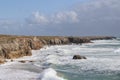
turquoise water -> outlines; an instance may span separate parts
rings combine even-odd
[[[95,43],[89,44],[83,44],[82,46],[78,45],[68,46],[62,46],[58,48],[55,48],[59,51],[63,51],[62,57],[64,56],[64,58],[58,58],[55,60],[59,60],[57,62],[53,62],[52,67],[53,68],[58,72],[64,76],[61,76],[68,80],[120,80],[120,40],[99,40],[97,41],[92,41]],[[79,54],[87,57],[87,59],[85,60],[72,60],[72,55],[74,55],[75,54]]]
[[[70,45],[62,45],[50,46],[46,46],[43,48],[39,50],[33,50],[32,53],[34,55],[30,56],[27,56],[22,58],[16,59],[12,62],[9,60],[8,61],[6,64],[2,65],[0,65],[0,80],[120,80],[120,39],[115,39],[113,40],[100,40],[92,41],[95,43],[90,43],[79,45],[74,44]],[[78,60],[74,60],[72,59],[74,55],[81,55],[86,57],[87,59]],[[27,62],[25,63],[20,63],[21,60],[25,60]],[[29,62],[29,61],[33,61],[34,62]]]
[[[70,72],[66,70],[65,71],[59,71],[59,70],[57,71],[61,73],[65,76],[62,76],[68,80],[120,80],[120,71],[100,71],[102,72],[98,71],[93,71],[95,70],[88,71],[90,70],[83,71],[77,70],[79,71]],[[58,67],[56,67],[60,69],[63,70],[63,67],[66,68],[67,67],[68,69],[67,64],[66,66],[61,66],[62,68]],[[73,67],[69,67],[69,69],[76,69],[80,69],[78,67],[74,67],[74,68]],[[69,66],[71,66],[70,64]]]

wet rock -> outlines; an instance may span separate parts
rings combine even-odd
[[[18,62],[25,63],[27,62],[25,60],[22,60]]]
[[[11,59],[11,63],[12,62],[15,60]]]
[[[74,54],[73,59],[87,59],[85,56],[75,55]]]
[[[32,60],[31,60],[28,62],[36,62]]]

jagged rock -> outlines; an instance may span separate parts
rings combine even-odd
[[[87,59],[85,56],[75,55],[74,54],[73,59]]]
[[[81,44],[82,43],[90,43],[91,42],[90,39],[86,38],[74,37],[70,37],[68,38],[71,43]]]
[[[29,45],[31,49],[37,50],[41,48],[43,47],[41,46],[43,46],[41,41],[35,37],[36,38],[28,40],[28,45],[29,43],[28,47]]]
[[[102,36],[104,37],[100,36],[96,37],[97,36],[93,37],[68,37],[52,36],[16,36],[4,35],[0,35],[0,57],[4,59],[10,59],[17,58],[25,56],[30,56],[32,55],[31,50],[37,50],[41,48],[45,45],[58,45],[67,44],[76,43],[74,44],[88,43],[92,40],[101,39],[111,39],[115,37]],[[74,59],[86,59],[86,57],[77,55],[72,58]],[[1,60],[0,59],[1,63],[3,63],[3,60]]]
[[[22,60],[18,62],[24,63],[27,61],[24,60]]]
[[[43,43],[41,44],[47,45],[47,41],[42,39],[40,41]]]
[[[12,62],[15,60],[11,59],[11,63]]]
[[[31,60],[28,62],[36,62],[32,60]]]
[[[28,43],[27,39],[23,38],[17,38],[19,39],[15,39],[12,43],[8,43],[0,44],[0,56],[4,58],[11,59],[20,57],[24,56],[28,56],[32,55],[30,47],[28,44]]]

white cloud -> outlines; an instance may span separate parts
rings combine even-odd
[[[120,12],[120,8],[119,10],[120,4],[120,0],[91,0],[88,2],[86,2],[82,4],[80,3],[71,10],[69,11],[65,11],[56,13],[48,16],[49,15],[44,15],[39,12],[38,11],[33,13],[33,15],[29,17],[27,21],[31,24],[37,24],[41,25],[45,24],[49,25],[52,24],[62,24],[67,23],[65,24],[69,23],[67,24],[72,23],[70,24],[78,23],[82,21],[92,21],[96,20],[94,21],[98,20],[99,21],[101,19],[106,20],[114,18],[113,19],[117,18],[115,19],[118,20],[119,20],[120,14],[119,16]],[[106,18],[108,19],[105,19]]]
[[[27,20],[29,24],[45,24],[49,23],[49,19],[47,18],[48,17],[41,14],[37,11],[38,12],[34,12]]]
[[[68,14],[73,22],[78,22],[79,21],[78,16],[78,14],[74,11],[70,11],[72,12],[68,12]]]
[[[53,22],[58,23],[75,23],[79,21],[77,13],[74,11],[68,11],[64,12],[60,12],[54,15],[53,20]]]
[[[34,33],[38,34],[40,31],[43,34],[54,35],[52,34],[59,35],[102,35],[106,34],[112,35],[110,34],[117,35],[118,32],[119,34],[120,26],[119,28],[120,24],[120,0],[90,0],[83,3],[79,3],[76,7],[76,5],[71,9],[66,11],[62,11],[49,15],[43,15],[39,12],[35,12],[33,15],[28,18],[27,22],[30,22],[28,23],[33,25],[28,27],[33,28],[32,30],[35,30]],[[37,27],[32,27],[35,26]]]
[[[93,19],[96,20],[103,19],[104,20],[113,19],[111,18],[115,19],[116,17],[116,20],[119,20],[120,16],[120,0],[90,0],[89,2],[81,4],[82,5],[76,5],[78,6],[74,7],[74,9],[78,15],[79,16],[79,20],[81,21],[86,20],[84,21],[88,20],[89,21]],[[105,19],[106,18],[108,19]]]
[[[86,11],[98,9],[103,8],[103,9],[106,8],[117,8],[115,7],[119,8],[120,7],[119,3],[120,5],[120,1],[118,0],[89,0],[88,2],[81,4],[79,4],[75,7],[73,8],[79,11],[81,10],[82,11]]]
[[[50,23],[54,24],[67,23],[75,23],[79,21],[78,18],[78,16],[76,12],[75,11],[71,11],[59,12],[55,14],[47,16],[45,15],[41,15],[38,11],[36,12],[35,12],[31,15],[33,16],[30,16],[27,20],[28,23],[31,24],[40,24],[38,25],[45,24],[52,24]]]
[[[15,22],[10,20],[4,19],[0,19],[0,26],[5,26],[9,25],[7,26],[15,24]]]

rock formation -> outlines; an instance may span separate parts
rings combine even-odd
[[[25,56],[30,56],[32,55],[31,50],[36,50],[40,49],[45,45],[58,45],[69,44],[76,43],[74,44],[88,43],[92,41],[90,40],[106,39],[112,39],[115,37],[104,37],[106,36],[102,37],[69,37],[53,36],[16,36],[4,35],[0,35],[0,63],[2,63],[5,61],[2,59],[10,59],[17,58]]]
[[[73,59],[87,59],[85,56],[75,55],[74,54]]]

